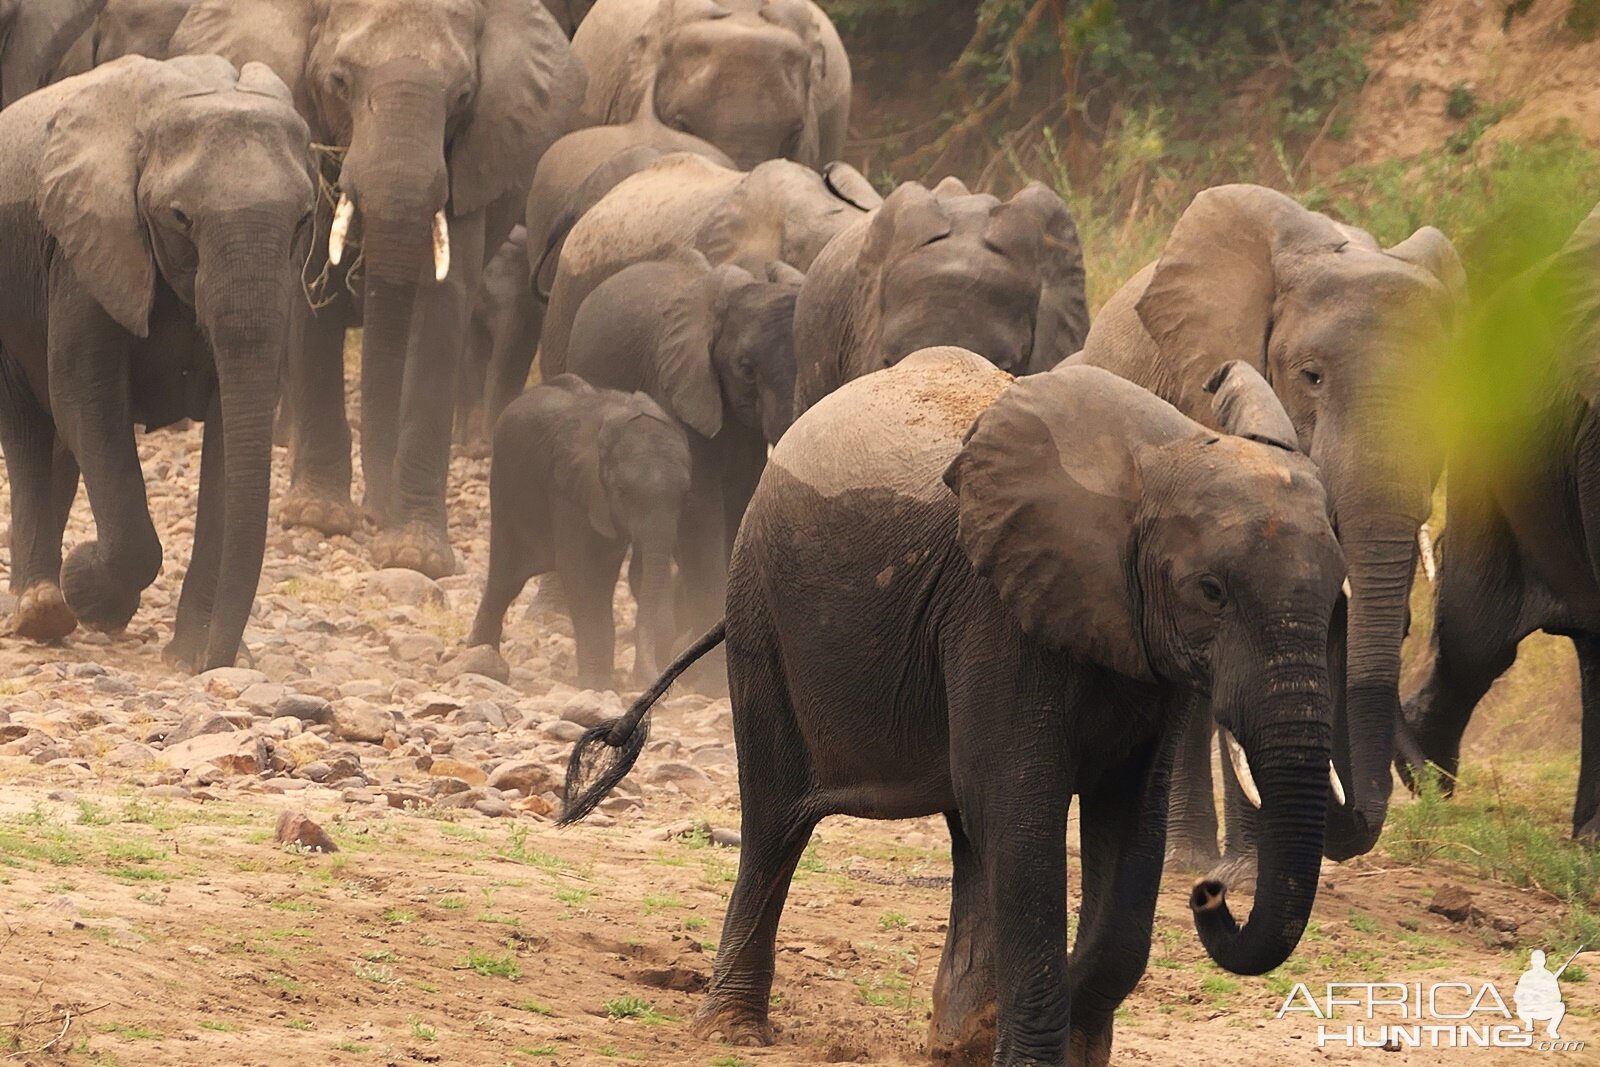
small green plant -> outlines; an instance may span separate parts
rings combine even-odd
[[[1600,0],[1572,0],[1565,21],[1568,28],[1585,41],[1593,40],[1600,31]]]
[[[909,920],[903,913],[895,912],[886,912],[878,918],[878,927],[884,931],[903,930],[909,925]]]
[[[199,1026],[203,1029],[220,1032],[237,1032],[238,1026],[229,1022],[217,1020],[201,1020]]]
[[[558,901],[572,907],[582,906],[592,896],[593,890],[567,887],[556,889],[555,896]]]
[[[464,909],[466,905],[466,899],[462,897],[444,897],[439,901],[439,905],[442,909],[451,911]]]
[[[528,847],[528,830],[527,826],[517,825],[510,832],[507,845],[501,850],[501,854],[507,858],[530,865],[542,870],[554,872],[571,870],[572,864],[557,856]]]
[[[391,951],[385,950],[374,950],[361,953],[361,958],[369,962],[384,962],[393,961],[396,957]]]
[[[416,920],[416,914],[408,910],[396,908],[391,908],[382,913],[380,917],[382,922],[392,925],[402,925],[411,923]]]
[[[1236,980],[1219,975],[1205,976],[1201,981],[1200,985],[1203,992],[1213,997],[1230,995],[1239,991],[1240,985]]]
[[[285,1027],[297,1031],[309,1031],[313,1029],[313,1025],[309,1020],[301,1019],[291,1019],[284,1022]]]
[[[461,966],[485,977],[500,977],[514,980],[520,976],[521,970],[514,954],[494,955],[475,948],[469,950],[468,954]]]
[[[553,1016],[554,1012],[551,1008],[541,1003],[530,1000],[522,1000],[516,1006],[518,1009],[529,1013],[547,1017]]]
[[[552,1045],[545,1045],[536,1047],[527,1047],[517,1050],[525,1055],[532,1057],[551,1057],[556,1055],[557,1051],[556,1047]]]
[[[103,1032],[115,1034],[120,1037],[127,1040],[161,1040],[164,1036],[161,1032],[140,1024],[109,1023],[99,1027]]]
[[[605,1007],[608,1015],[613,1018],[622,1019],[635,1019],[647,1025],[656,1025],[664,1022],[675,1021],[672,1017],[659,1012],[650,1001],[635,995],[625,995],[606,1002]]]
[[[697,931],[705,929],[709,922],[702,916],[691,916],[685,917],[682,924],[684,929],[690,931]]]
[[[661,895],[645,894],[642,899],[643,910],[645,915],[652,915],[659,911],[681,908],[683,903],[678,897],[671,895]]]
[[[436,1028],[413,1016],[407,1019],[412,1036],[420,1040],[431,1042],[436,1041],[438,1036]]]
[[[711,1062],[712,1067],[755,1067],[751,1062],[735,1055],[731,1054],[714,1058]]]
[[[1378,932],[1379,926],[1378,922],[1370,916],[1356,914],[1351,916],[1348,921],[1353,930],[1366,934],[1373,934]]]
[[[1477,108],[1476,96],[1470,86],[1463,82],[1458,82],[1449,89],[1445,109],[1446,113],[1451,119],[1462,120],[1472,114]]]
[[[370,1051],[369,1046],[348,1040],[337,1042],[334,1046],[334,1050],[357,1054],[361,1054]]]

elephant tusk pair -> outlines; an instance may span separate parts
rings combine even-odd
[[[1424,523],[1419,526],[1417,537],[1424,574],[1431,585],[1436,579],[1438,566],[1435,555],[1434,542],[1429,527]]]
[[[329,236],[329,261],[334,267],[341,264],[356,206],[347,195],[341,195],[332,223]],[[450,270],[450,244],[448,222],[442,209],[434,217],[432,225],[432,242],[436,281],[442,282],[448,277]]]
[[[1259,809],[1262,805],[1261,797],[1250,769],[1247,757],[1242,746],[1228,730],[1219,728],[1224,741],[1229,760],[1242,791],[1252,806]],[[1329,782],[1336,802],[1342,807],[1346,802],[1345,790],[1334,766],[1330,760],[1328,771]]]

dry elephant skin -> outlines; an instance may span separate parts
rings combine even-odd
[[[281,80],[259,63],[238,72],[225,60],[209,55],[165,62],[132,56],[31,95],[0,115],[0,434],[11,487],[11,581],[20,599],[14,628],[19,635],[49,641],[83,624],[102,631],[124,628],[161,567],[162,550],[148,510],[133,427],[158,428],[185,418],[205,419],[196,539],[166,657],[173,665],[196,670],[232,665],[253,603],[265,545],[270,469],[270,428],[291,307],[301,296],[296,280],[313,203],[308,132]],[[98,539],[78,543],[62,565],[62,534],[81,472],[93,511]]]
[[[1518,325],[1485,328],[1485,336],[1517,346],[1522,355],[1515,386],[1497,395],[1497,422],[1460,437],[1449,459],[1448,532],[1439,569],[1426,675],[1404,701],[1405,720],[1415,737],[1422,757],[1437,767],[1444,792],[1452,792],[1460,765],[1462,736],[1476,707],[1494,681],[1512,665],[1521,639],[1538,630],[1569,636],[1576,650],[1582,684],[1582,744],[1571,830],[1575,839],[1600,844],[1600,497],[1600,433],[1593,414],[1600,406],[1600,374],[1596,373],[1595,313],[1600,245],[1600,211],[1586,217],[1559,252],[1512,281],[1479,312],[1478,323]],[[1505,336],[1536,321],[1548,324],[1548,334]],[[1421,765],[1399,766],[1413,783]]]
[[[1343,569],[1316,469],[1293,449],[1210,431],[1139,387],[1097,368],[1074,368],[1015,381],[970,351],[931,348],[843,387],[799,418],[777,447],[741,527],[730,575],[727,618],[676,661],[625,717],[589,729],[571,757],[563,822],[583,817],[625,775],[645,743],[649,707],[693,660],[726,637],[743,815],[741,862],[697,1030],[742,1044],[767,1044],[775,936],[788,883],[817,821],[830,814],[895,819],[945,813],[952,835],[954,874],[950,928],[934,989],[933,1052],[1004,1065],[1107,1063],[1113,1013],[1144,972],[1163,857],[1169,767],[1193,693],[1204,693],[1245,748],[1264,798],[1254,910],[1241,928],[1226,907],[1222,883],[1200,882],[1191,899],[1198,934],[1213,960],[1236,973],[1264,974],[1295,949],[1318,888],[1331,729],[1325,640]],[[1071,958],[1066,943],[1065,824],[1072,795],[1082,796],[1083,904]],[[1251,432],[1287,421],[1267,388],[1244,389],[1227,411]]]
[[[831,241],[808,270],[796,311],[797,415],[845,382],[893,364],[914,351],[938,344],[974,350],[1002,369],[1017,375],[1048,370],[1081,348],[1089,325],[1081,248],[1074,220],[1061,197],[1040,183],[1031,183],[1005,203],[992,196],[971,193],[953,177],[931,191],[916,183],[903,184],[877,209]]]
[[[690,479],[690,454],[682,429],[650,398],[640,393],[595,388],[576,375],[564,374],[533,388],[514,401],[496,426],[490,478],[491,530],[489,568],[485,591],[467,644],[498,649],[504,614],[530,577],[557,572],[567,597],[576,640],[580,685],[596,689],[614,689],[615,628],[612,601],[619,568],[631,548],[630,585],[638,604],[635,673],[642,683],[653,679],[670,652],[675,630],[671,576],[672,552]]]
[[[1331,810],[1326,842],[1329,858],[1342,859],[1371,850],[1385,822],[1396,743],[1399,668],[1420,525],[1426,519],[1444,456],[1416,412],[1425,406],[1429,378],[1422,365],[1429,347],[1448,334],[1464,294],[1464,275],[1455,251],[1441,232],[1426,226],[1393,248],[1383,249],[1367,234],[1305,208],[1281,193],[1254,185],[1227,185],[1200,192],[1177,223],[1159,259],[1136,274],[1102,308],[1076,361],[1107,368],[1153,391],[1193,418],[1215,425],[1206,385],[1224,362],[1243,358],[1271,384],[1328,490],[1335,524],[1349,567],[1350,598],[1336,609],[1329,663],[1335,680],[1335,760],[1347,793]],[[1217,860],[1217,823],[1210,783],[1208,722],[1204,715],[1193,718],[1177,763],[1171,842],[1171,859],[1187,869],[1205,869]],[[1230,776],[1228,794],[1228,858],[1246,872],[1253,856],[1250,806]]]
[[[23,96],[49,84],[62,58],[106,5],[107,0],[0,0],[0,107],[7,106]]]
[[[745,170],[773,158],[787,158],[815,168],[842,156],[847,131],[851,93],[849,58],[831,21],[812,0],[598,0],[574,37],[573,46],[590,77],[584,108],[586,120],[595,124],[626,122],[647,106],[663,124],[713,143]]]
[[[543,151],[574,124],[584,80],[569,43],[546,9],[534,0],[459,0],[421,5],[404,0],[199,0],[178,30],[173,47],[267,62],[291,85],[318,143],[334,147],[323,175],[339,195],[319,201],[309,278],[323,277],[321,307],[298,315],[286,373],[293,459],[290,491],[279,512],[283,521],[331,533],[351,531],[358,519],[351,500],[351,437],[344,413],[343,340],[347,325],[363,321],[361,408],[365,507],[381,528],[370,549],[376,565],[407,567],[436,577],[455,571],[444,506],[456,382],[468,319],[485,263],[500,247],[522,210],[529,180]]]

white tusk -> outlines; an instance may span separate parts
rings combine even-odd
[[[330,229],[328,254],[330,263],[337,267],[341,262],[350,226],[354,216],[355,206],[348,196],[341,194]]]
[[[1431,584],[1435,581],[1437,573],[1437,563],[1435,558],[1433,540],[1428,525],[1424,523],[1418,527],[1418,541],[1423,569],[1427,579]]]
[[[1335,801],[1342,807],[1346,802],[1346,796],[1344,788],[1332,761],[1329,762],[1329,781]]]
[[[442,282],[448,277],[450,270],[450,246],[448,225],[443,209],[435,215],[433,222],[433,245],[436,281]]]
[[[1347,600],[1353,599],[1353,594],[1351,584],[1347,577],[1342,584],[1342,591]]]
[[[1252,775],[1245,752],[1239,743],[1229,731],[1222,728],[1221,732],[1234,773],[1246,798],[1258,810],[1262,805],[1260,794]]]

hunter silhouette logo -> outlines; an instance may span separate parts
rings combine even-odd
[[[1321,998],[1304,983],[1296,983],[1276,1013],[1279,1020],[1291,1015],[1309,1015],[1317,1020],[1317,1047],[1377,1048],[1393,1051],[1409,1048],[1523,1048],[1553,1052],[1585,1051],[1584,1040],[1561,1040],[1559,1028],[1566,1014],[1558,979],[1585,948],[1581,945],[1557,970],[1549,970],[1544,950],[1533,950],[1528,967],[1519,977],[1509,1005],[1494,982],[1395,982],[1327,983]]]

